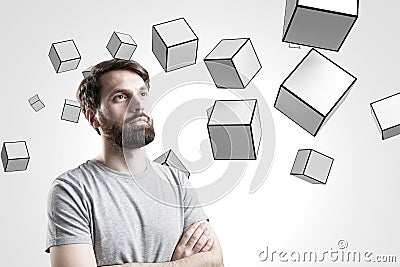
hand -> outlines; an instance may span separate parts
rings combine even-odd
[[[209,251],[214,243],[213,238],[209,239],[210,230],[208,226],[208,222],[198,222],[193,224],[185,230],[181,239],[177,245],[172,256],[172,261],[180,259],[195,254],[199,252]]]

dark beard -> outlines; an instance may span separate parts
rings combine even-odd
[[[129,149],[139,148],[144,146],[150,143],[154,140],[155,135],[152,118],[143,113],[135,115],[130,118],[125,119],[125,123],[122,125],[118,123],[109,121],[99,112],[99,119],[104,135],[108,139],[116,146],[120,149],[126,148]],[[129,123],[134,119],[139,116],[143,116],[147,118],[147,123],[144,125],[136,125]]]

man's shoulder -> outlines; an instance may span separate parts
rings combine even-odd
[[[79,165],[75,167],[65,171],[56,177],[53,181],[53,186],[55,185],[59,185],[68,184],[69,186],[76,187],[80,187],[84,184],[88,182],[89,178],[90,180],[92,175],[91,175],[93,167],[93,160],[86,160],[88,161],[84,162]]]

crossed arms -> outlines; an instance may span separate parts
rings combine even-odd
[[[183,229],[183,234],[179,242],[175,248],[172,258],[170,262],[154,263],[126,263],[122,265],[113,265],[108,267],[179,267],[183,266],[200,267],[224,267],[223,258],[220,244],[216,235],[210,224],[206,221],[201,221]],[[50,258],[52,267],[96,267],[96,261],[93,248],[91,244],[71,244],[67,245],[54,246],[50,248]]]

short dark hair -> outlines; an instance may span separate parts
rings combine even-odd
[[[83,113],[86,114],[87,109],[91,109],[95,110],[100,107],[100,95],[101,87],[99,79],[104,74],[111,71],[120,70],[126,70],[134,72],[140,76],[144,81],[148,89],[150,89],[149,76],[147,70],[141,66],[138,62],[132,60],[116,59],[110,59],[112,60],[103,61],[92,67],[89,75],[81,81],[76,94],[76,97],[80,104]],[[100,131],[96,129],[97,132],[100,136]]]

